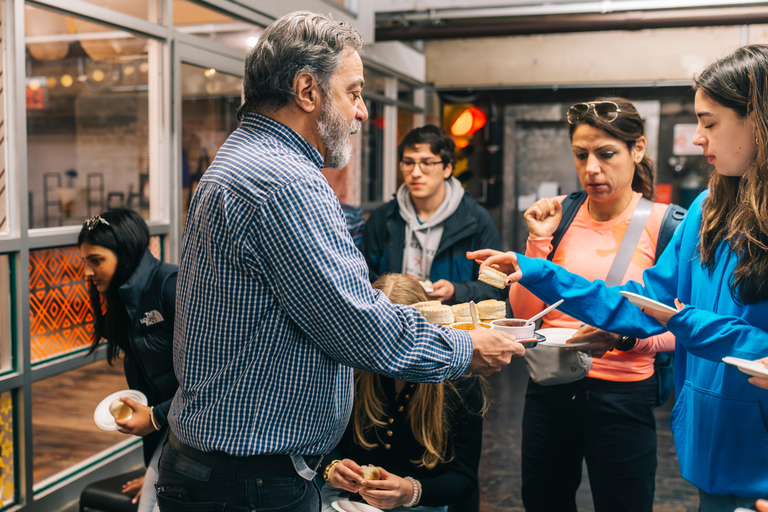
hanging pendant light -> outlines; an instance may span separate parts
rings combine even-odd
[[[25,4],[25,35],[27,39],[42,38],[60,35],[64,35],[68,33],[66,18],[59,14]],[[69,41],[52,41],[27,43],[27,47],[31,56],[36,60],[47,61],[59,60],[65,58],[69,52]]]
[[[147,38],[139,37],[113,28],[108,26],[76,18],[72,18],[73,31],[84,36],[79,40],[82,48],[90,58],[96,61],[115,61],[122,57],[142,55],[146,52]],[[148,11],[148,0],[89,0],[91,3],[146,20]],[[103,38],[98,37],[98,33],[105,33]]]

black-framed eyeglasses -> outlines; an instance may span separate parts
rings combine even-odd
[[[584,119],[588,114],[590,109],[594,110],[596,116],[610,123],[616,119],[621,110],[615,102],[609,101],[602,101],[598,102],[593,102],[577,103],[571,106],[567,111],[566,118],[569,124],[575,124]]]
[[[101,223],[102,223],[108,226],[111,224],[98,214],[89,218],[84,222],[84,226],[90,231],[97,227]]]
[[[398,164],[402,173],[411,173],[415,169],[416,165],[418,165],[422,173],[426,175],[433,173],[434,171],[438,169],[438,166],[445,166],[445,162],[441,161],[424,162],[402,161]]]

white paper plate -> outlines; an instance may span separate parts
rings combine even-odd
[[[679,313],[677,309],[652,299],[631,292],[623,291],[619,292],[633,304],[639,307],[646,307],[661,312],[665,312],[674,314]]]
[[[580,343],[566,343],[566,341],[574,336],[578,332],[577,329],[561,328],[550,328],[546,329],[541,329],[536,332],[546,337],[546,341],[540,342],[538,346],[545,346],[563,348],[579,347],[580,346],[588,345],[588,342]]]
[[[110,431],[117,431],[119,428],[109,410],[109,406],[113,400],[122,397],[131,399],[146,406],[148,403],[147,397],[140,391],[131,389],[125,389],[111,394],[102,400],[98,405],[94,411],[94,421],[100,429]]]
[[[768,378],[768,368],[762,362],[743,359],[732,357],[724,357],[721,361],[738,367],[740,371],[751,376],[763,378]]]
[[[332,502],[332,507],[338,511],[343,512],[383,512],[382,510],[362,502],[354,502],[346,500],[340,500]]]

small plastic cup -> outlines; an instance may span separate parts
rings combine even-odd
[[[517,341],[535,339],[535,324],[525,325],[526,320],[522,319],[508,319],[496,319],[491,322],[491,329],[498,330],[515,336]]]

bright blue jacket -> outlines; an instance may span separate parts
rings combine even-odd
[[[768,391],[747,383],[749,377],[733,366],[722,362],[723,357],[730,356],[752,360],[768,356],[768,300],[745,306],[736,304],[728,286],[738,259],[724,243],[717,248],[715,259],[717,263],[712,273],[702,266],[697,248],[705,192],[696,199],[666,250],[652,267],[643,273],[644,286],[632,281],[621,287],[606,288],[602,281],[591,282],[545,260],[518,257],[523,276],[521,283],[548,304],[564,297],[565,302],[559,309],[583,321],[610,331],[636,337],[645,337],[665,331],[660,324],[620,295],[619,289],[644,295],[670,305],[678,298],[687,307],[669,320],[666,327],[676,336],[675,373],[677,399],[670,419],[682,476],[708,494],[765,497],[768,493]]]

